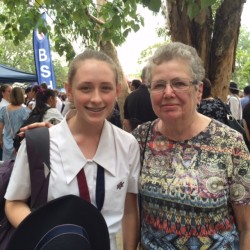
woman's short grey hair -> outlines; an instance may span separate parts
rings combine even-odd
[[[152,69],[156,66],[168,61],[170,61],[174,59],[179,59],[187,62],[190,68],[190,72],[193,79],[197,81],[197,83],[201,82],[201,81],[205,76],[205,71],[202,60],[201,59],[198,55],[196,49],[188,45],[178,42],[173,42],[168,44],[164,45],[157,49],[153,56],[150,58],[147,67],[148,68],[147,73],[147,82],[151,84],[152,78]]]

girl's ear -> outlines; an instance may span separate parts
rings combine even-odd
[[[119,82],[116,87],[116,93],[117,97],[121,94],[122,88],[121,84]]]
[[[65,83],[64,86],[64,87],[66,91],[67,96],[70,102],[74,101],[73,100],[73,96],[71,87],[69,83]]]

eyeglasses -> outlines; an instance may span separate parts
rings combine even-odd
[[[153,93],[163,93],[165,90],[168,83],[169,82],[170,85],[174,92],[183,92],[188,90],[192,85],[197,84],[197,81],[195,80],[191,80],[184,78],[175,78],[177,79],[168,80],[170,81],[163,80],[153,81],[149,87]]]

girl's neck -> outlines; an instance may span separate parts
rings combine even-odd
[[[88,124],[84,121],[78,121],[80,120],[77,116],[77,115],[68,120],[68,125],[71,132],[78,146],[86,159],[91,159],[95,156],[99,143],[104,123],[99,125]]]
[[[99,124],[90,124],[83,120],[77,115],[77,114],[67,121],[70,129],[72,133],[79,133],[87,136],[100,135],[102,131],[103,125],[104,127],[104,122]]]

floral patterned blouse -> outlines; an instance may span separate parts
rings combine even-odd
[[[250,203],[250,157],[241,135],[223,124],[212,119],[207,128],[192,139],[184,141],[174,141],[170,140],[155,129],[158,120],[153,121],[149,130],[149,123],[144,123],[132,132],[140,144],[143,164],[140,179],[141,209],[141,241],[142,249],[152,250],[157,249],[171,250],[208,249],[220,250],[230,249],[234,250],[239,249],[239,238],[232,207],[232,204],[245,205]],[[146,140],[147,130],[149,132]]]
[[[225,124],[227,124],[227,113],[225,109],[224,105],[228,105],[226,104],[223,105],[222,101],[219,99],[203,99],[200,104],[197,110],[200,113],[204,115],[217,120]]]

